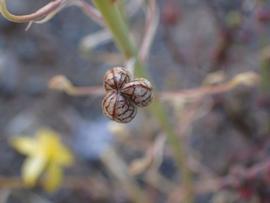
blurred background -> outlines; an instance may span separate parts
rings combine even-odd
[[[75,86],[101,86],[104,74],[110,67],[126,64],[111,40],[106,38],[96,45],[93,43],[100,38],[93,35],[102,29],[77,7],[67,7],[45,24],[34,24],[26,31],[27,24],[15,24],[0,16],[0,203],[69,203],[134,202],[134,192],[147,198],[136,202],[180,202],[184,193],[181,184],[181,177],[165,135],[160,126],[146,109],[140,109],[135,120],[128,124],[118,124],[107,119],[102,113],[101,95],[71,96],[61,92],[48,89],[48,83],[54,75],[65,75]],[[270,203],[270,144],[269,140],[270,128],[270,79],[270,2],[261,0],[162,0],[157,2],[160,12],[160,20],[147,64],[149,72],[158,92],[176,92],[180,95],[164,101],[170,120],[174,125],[176,134],[183,140],[182,144],[186,151],[187,164],[193,176],[194,203]],[[55,192],[47,192],[38,184],[30,189],[20,184],[22,166],[27,158],[11,146],[10,141],[14,138],[24,135],[31,137],[41,128],[48,128],[58,133],[62,144],[69,149],[74,158],[73,164],[64,170],[65,177]],[[135,41],[139,43],[144,30],[145,10],[143,5],[138,5],[132,1],[127,1],[127,5],[135,12],[129,20],[130,30]],[[22,14],[33,12],[50,1],[43,0],[8,0],[8,7],[13,13]],[[260,82],[250,86],[242,85],[228,89],[226,83],[239,75],[250,71],[260,77]],[[199,99],[197,94],[203,94]],[[214,90],[210,87],[219,87]]]

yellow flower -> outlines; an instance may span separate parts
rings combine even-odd
[[[62,144],[58,134],[52,130],[46,129],[41,129],[36,132],[35,137],[31,138],[32,137],[22,136],[15,138],[11,141],[11,145],[19,152],[27,156],[28,157],[25,161],[22,168],[22,179],[26,186],[31,187],[35,186],[39,177],[42,175],[44,175],[43,185],[46,191],[51,192],[57,189],[61,182],[63,174],[62,168],[71,165],[73,161],[73,157],[70,151]]]

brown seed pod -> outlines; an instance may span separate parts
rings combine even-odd
[[[134,104],[129,101],[128,99],[123,96],[118,92],[114,90],[111,91],[107,92],[107,93],[103,99],[102,104],[103,113],[109,118],[115,121],[122,123],[127,123],[134,119],[135,115],[136,117],[137,109]]]
[[[120,67],[114,67],[106,72],[104,78],[104,87],[105,91],[116,90],[117,90],[121,89],[124,84],[130,82],[130,78],[131,78],[130,74],[126,68]]]
[[[131,82],[124,84],[121,90],[120,91],[122,94],[124,96],[131,100],[136,106],[140,107],[144,107],[148,105],[152,100],[153,97],[152,92],[152,87],[151,83],[147,80],[143,78],[138,78]]]

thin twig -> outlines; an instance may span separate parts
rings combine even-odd
[[[159,22],[159,11],[156,4],[156,0],[149,0],[148,3],[146,20],[145,27],[145,32],[142,43],[140,49],[139,53],[139,57],[142,63],[145,63],[149,55],[149,50],[150,52],[151,45],[154,39]]]
[[[193,98],[198,98],[209,95],[214,94],[227,92],[240,85],[250,86],[254,86],[257,85],[260,80],[260,79],[259,75],[253,72],[247,72],[236,75],[232,80],[229,81],[229,82],[213,86],[208,86],[196,88],[188,90],[184,90],[176,92],[164,92],[160,94],[161,99],[164,100],[171,100],[174,98],[180,98],[184,99]]]
[[[26,15],[14,15],[8,11],[7,5],[6,4],[6,0],[1,0],[0,3],[0,11],[3,16],[4,17],[10,21],[18,23],[23,23],[40,20],[54,11],[59,8],[62,4],[66,2],[66,0],[56,0],[52,1],[46,5],[34,12],[30,14]]]
[[[79,0],[74,2],[74,5],[80,6],[86,15],[88,16],[97,23],[102,26],[104,26],[103,18],[102,17],[99,11],[96,9],[90,4],[83,0]]]
[[[109,150],[102,154],[101,160],[102,162],[114,177],[123,185],[125,190],[128,192],[135,202],[141,203],[142,202],[146,203],[147,201],[146,195],[144,191],[137,185],[135,180],[128,173],[128,168],[124,161],[123,161],[114,149],[107,149]]]
[[[250,86],[255,86],[259,83],[260,79],[259,75],[253,72],[245,72],[237,75],[231,80],[225,83],[213,86],[205,86],[186,90],[174,91],[168,92],[170,91],[161,92],[157,95],[161,100],[166,101],[172,101],[175,99],[184,99],[182,100],[191,99],[197,99],[206,96],[221,93],[227,92],[241,85]],[[103,87],[99,86],[91,87],[78,87],[73,85],[67,78],[62,75],[59,75],[52,78],[49,82],[48,87],[54,90],[63,91],[68,94],[73,96],[96,95],[104,95]]]
[[[101,86],[93,87],[77,87],[72,84],[70,80],[68,80],[65,76],[61,75],[55,75],[48,83],[48,87],[51,89],[64,92],[69,95],[74,96],[96,95],[103,95],[104,93],[104,91],[102,87]]]

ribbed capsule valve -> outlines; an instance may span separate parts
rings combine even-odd
[[[143,78],[138,78],[131,81],[131,75],[128,70],[122,67],[114,67],[106,72],[104,78],[104,88],[106,93],[102,101],[102,107],[104,115],[105,115],[112,120],[122,123],[127,123],[134,119],[137,113],[137,107],[144,107],[150,104],[153,98],[152,91],[152,87],[151,83],[147,80]]]

